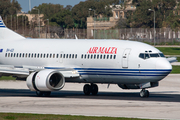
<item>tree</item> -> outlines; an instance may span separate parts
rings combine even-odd
[[[12,0],[12,3],[11,0],[0,0],[0,15],[3,17],[10,15],[14,15],[19,11],[21,10],[20,4],[15,0]]]
[[[128,20],[131,21],[132,27],[137,27],[137,28],[141,27],[146,28],[150,27],[150,28],[154,27],[154,12],[152,11],[155,11],[155,22],[156,28],[161,28],[163,26],[163,22],[166,21],[166,20],[170,14],[172,14],[173,11],[175,6],[176,6],[176,0],[133,0],[133,5],[137,6],[135,11],[132,15]],[[149,9],[153,10],[151,11],[147,10]]]
[[[180,3],[178,3],[175,10],[169,15],[164,23],[164,27],[170,27],[172,30],[177,31],[179,30],[180,26],[180,17],[179,13],[180,9]]]
[[[114,3],[114,4],[117,3],[118,0],[86,0],[85,2],[81,2],[73,7],[71,11],[72,12],[72,16],[74,20],[75,27],[80,28],[86,28],[87,26],[87,18],[89,15],[90,12],[90,15],[94,17],[98,17],[102,16],[104,17],[108,17],[112,16],[112,12],[110,7],[108,6],[110,5]],[[91,8],[91,11],[88,10]]]
[[[49,19],[55,14],[59,12],[63,9],[63,5],[58,4],[54,4],[48,3],[50,4],[44,3],[38,6],[39,7],[35,6],[34,8],[39,9],[40,14],[44,14],[43,20],[44,18],[44,20]],[[33,11],[33,8],[31,12],[30,10],[29,13],[34,14],[38,14],[38,11],[34,9]]]
[[[72,27],[73,24],[73,19],[71,17],[71,12],[69,10],[63,9],[62,10],[52,16],[50,19],[51,22],[55,22],[60,26],[63,28],[66,28],[67,26],[69,27],[67,28]],[[71,21],[72,23],[70,23]]]
[[[137,2],[137,6],[135,11],[133,15],[132,22],[131,20],[132,24],[132,27],[136,27],[137,28],[142,27],[146,28],[149,27],[153,27],[153,22],[151,22],[151,17],[153,15],[153,11],[151,16],[151,13],[151,12],[147,10],[152,6],[152,2],[149,0],[143,0],[138,4]],[[153,20],[153,17],[152,18]]]

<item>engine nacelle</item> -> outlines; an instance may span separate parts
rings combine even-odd
[[[34,72],[29,75],[26,80],[27,85],[30,90],[33,91],[57,91],[63,88],[65,84],[65,79],[63,75],[58,71],[52,70],[48,70],[48,69],[46,70],[42,70],[38,72]]]

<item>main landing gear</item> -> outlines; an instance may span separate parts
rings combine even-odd
[[[39,97],[46,96],[44,97],[49,97],[51,93],[50,91],[36,91],[36,95]]]
[[[98,86],[95,84],[90,84],[92,85],[86,84],[85,83],[83,90],[84,94],[86,95],[90,95],[91,92],[92,94],[93,95],[97,95],[98,91]]]
[[[149,97],[149,91],[144,89],[143,88],[140,92],[140,96],[141,98],[148,97]]]

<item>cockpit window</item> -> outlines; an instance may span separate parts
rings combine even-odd
[[[163,53],[159,53],[160,57],[165,57]]]
[[[150,58],[149,54],[146,53],[145,55],[145,59],[146,59]]]
[[[160,57],[158,53],[154,53],[152,54],[151,52],[150,57]]]
[[[140,52],[139,57],[143,59],[147,59],[150,58],[149,54],[145,53],[141,53]]]
[[[162,57],[166,57],[162,54],[164,53],[141,53],[140,52],[139,57],[143,59],[153,58]]]
[[[140,53],[139,56],[140,58],[144,59],[144,53]]]

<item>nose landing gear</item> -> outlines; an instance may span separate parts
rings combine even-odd
[[[140,92],[140,96],[141,98],[148,97],[149,97],[149,91],[144,89],[143,88]]]

